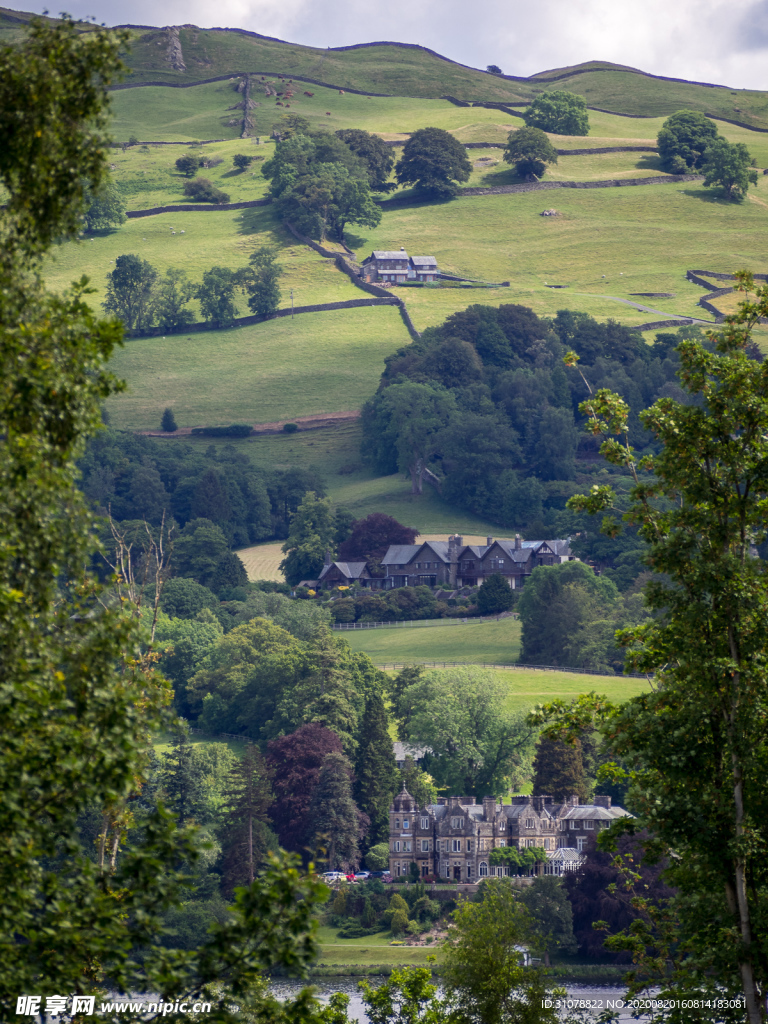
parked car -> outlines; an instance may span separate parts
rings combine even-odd
[[[371,873],[366,870],[357,872],[354,876],[355,880],[363,881],[369,878]]]
[[[347,877],[345,873],[336,871],[323,872],[322,878],[327,883],[346,880]]]
[[[368,877],[373,879],[374,878],[382,878],[386,875],[390,875],[389,871],[382,870],[373,871],[368,873]]]

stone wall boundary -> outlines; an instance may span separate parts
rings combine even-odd
[[[642,332],[650,330],[659,330],[665,328],[692,325],[695,320],[688,318],[678,318],[666,320],[656,321],[630,327],[630,330]]]
[[[702,270],[698,269],[689,272],[698,275],[702,275],[713,278],[717,280],[735,280],[735,275],[726,273],[715,272],[707,270]],[[768,281],[768,274],[753,273],[753,277],[757,280]]]
[[[165,87],[181,89],[192,88],[196,86],[226,81],[248,74],[282,79],[287,82],[289,78],[293,81],[306,83],[348,93],[379,98],[393,98],[391,94],[383,94],[358,90],[345,86],[338,85],[295,74],[289,75],[282,71],[257,70],[249,71],[233,72],[215,77],[188,82],[147,81],[128,83],[122,83],[111,87],[108,91],[115,91],[145,87]],[[221,29],[217,31],[242,31]],[[214,140],[218,141],[234,141],[232,140]]]
[[[627,179],[611,179],[598,181],[578,182],[535,182],[487,188],[478,187],[462,188],[460,196],[474,196],[517,193],[565,188],[586,189],[626,187],[661,184],[669,184],[701,180],[703,176],[696,174],[687,174],[683,175],[669,175]]]
[[[270,198],[257,200],[218,204],[208,204],[168,205],[159,207],[130,211],[126,212],[126,218],[131,219],[152,216],[159,214],[173,212],[217,212],[267,206],[271,203]]]

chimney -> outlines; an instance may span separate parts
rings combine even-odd
[[[515,550],[521,550],[522,546],[522,542],[521,539],[520,534],[515,534]]]
[[[531,801],[535,811],[540,814],[543,811],[544,807],[545,798],[540,795],[536,796],[532,796]]]
[[[324,566],[331,566],[331,554],[330,550],[326,550],[324,558]]]
[[[607,809],[611,809],[611,801],[612,799],[610,795],[596,795],[593,799],[593,805],[595,806],[602,807]]]
[[[579,798],[578,794],[573,794],[570,799],[570,802],[572,806],[579,806]]]
[[[488,535],[486,539],[487,543],[488,548],[492,545],[493,541],[493,537]]]
[[[483,797],[483,819],[486,821],[492,821],[495,817],[497,806],[495,797]]]
[[[448,560],[449,564],[448,568],[449,574],[448,582],[451,587],[455,588],[457,584],[457,580],[458,562],[461,538],[456,535],[450,535],[448,541]]]

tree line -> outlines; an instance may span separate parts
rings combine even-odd
[[[195,322],[196,316],[188,303],[197,298],[203,321],[217,327],[229,327],[238,314],[235,292],[239,290],[246,295],[248,308],[257,315],[268,317],[279,308],[281,294],[278,281],[284,270],[277,262],[277,253],[269,247],[261,247],[253,252],[246,267],[237,270],[216,266],[205,272],[200,283],[194,284],[183,269],[170,267],[161,277],[149,262],[134,254],[125,254],[116,258],[114,269],[107,274],[107,288],[103,309],[120,320],[129,336],[161,332],[175,333]]]

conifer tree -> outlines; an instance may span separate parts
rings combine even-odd
[[[226,803],[223,811],[226,824],[223,835],[225,888],[231,890],[236,884],[253,883],[256,868],[268,849],[277,845],[275,837],[267,825],[267,812],[273,798],[270,781],[270,772],[258,748],[249,743],[241,761],[231,769],[225,794]]]
[[[179,729],[172,750],[163,755],[163,760],[160,772],[160,782],[169,805],[177,816],[179,826],[183,826],[192,819],[199,820],[204,813],[203,773],[194,756],[194,749],[187,732]]]
[[[576,740],[573,744],[549,739],[542,736],[538,741],[533,765],[534,769],[533,793],[551,795],[558,801],[566,801],[573,795],[578,795],[580,799],[587,799],[588,787],[584,771],[580,741]]]
[[[365,844],[369,846],[388,839],[388,817],[390,804],[397,787],[397,772],[392,742],[388,729],[388,720],[381,693],[378,689],[372,689],[367,698],[360,733],[356,764],[356,776],[355,795],[358,806],[369,816],[371,824]]]
[[[340,865],[346,867],[358,861],[358,842],[367,829],[368,817],[360,812],[352,797],[352,767],[348,759],[341,753],[329,753],[324,758],[310,807],[310,817],[313,846],[325,848],[325,856],[329,869],[334,870]]]

